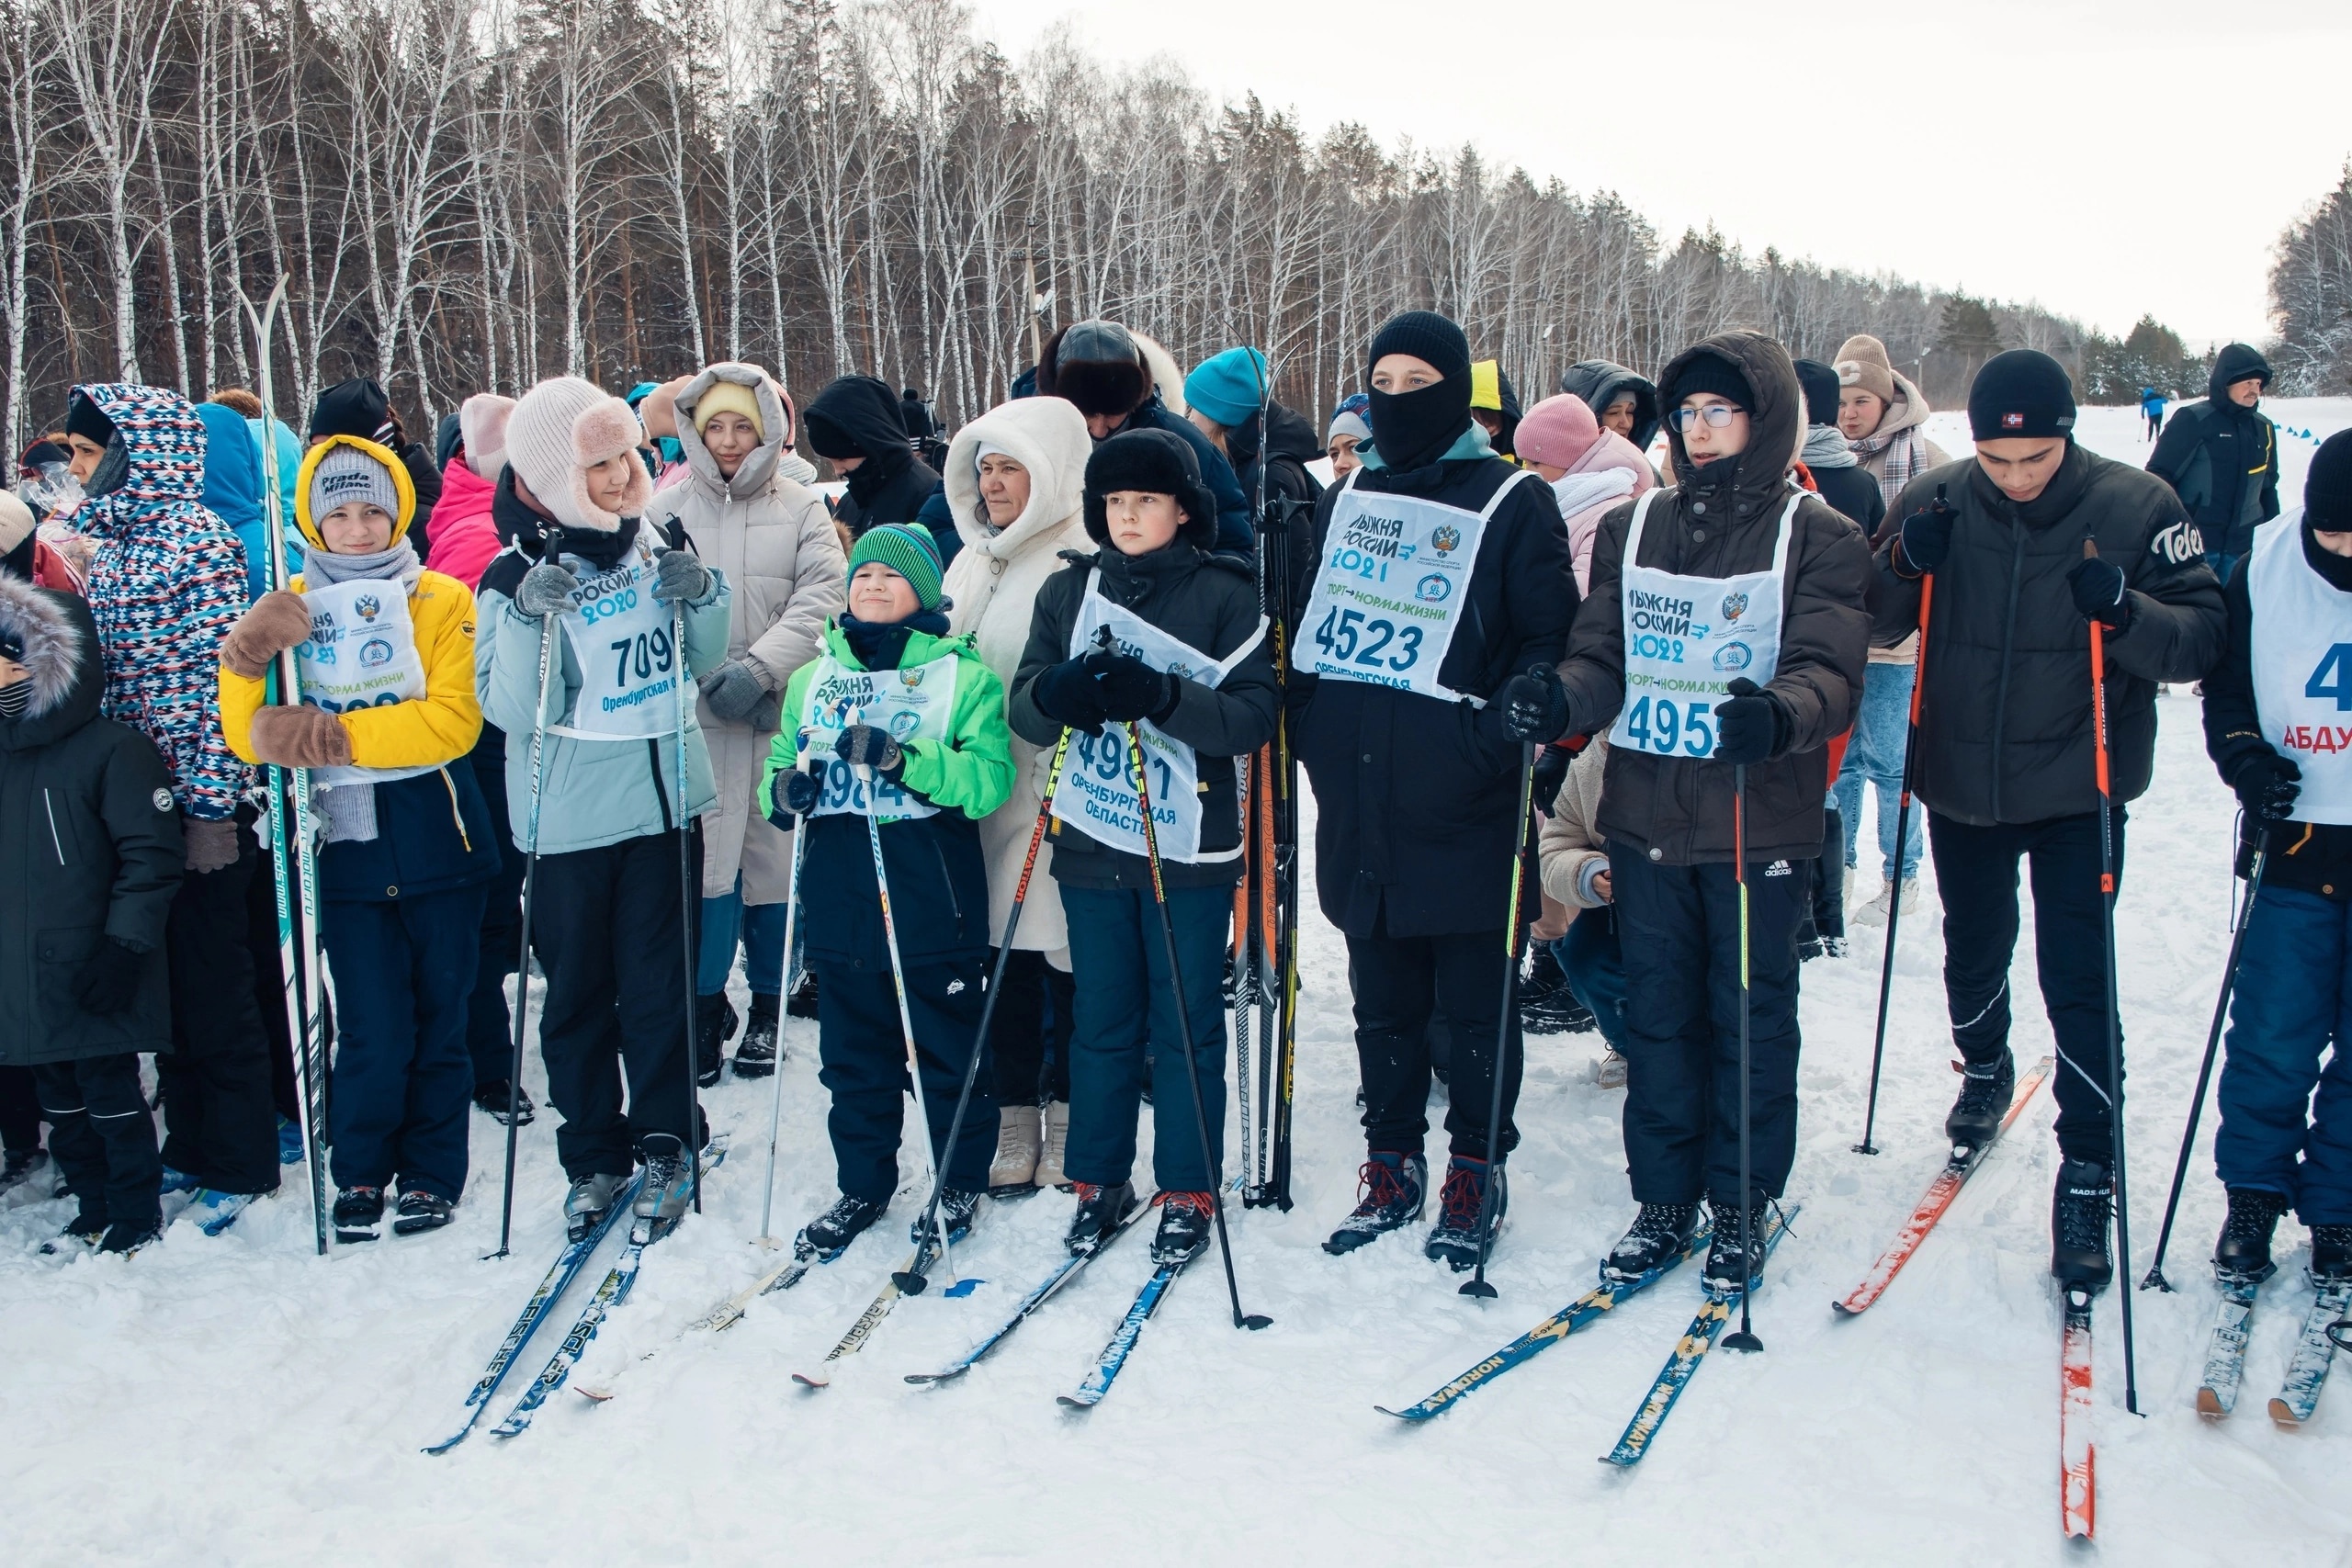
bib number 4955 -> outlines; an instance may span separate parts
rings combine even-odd
[[[1400,629],[1385,617],[1371,616],[1362,610],[1334,608],[1329,612],[1314,634],[1315,645],[1332,660],[1371,669],[1385,668],[1402,673],[1416,664],[1425,637],[1421,626],[1408,625]]]
[[[1704,758],[1712,752],[1716,739],[1711,719],[1713,700],[1694,700],[1679,704],[1671,698],[1643,696],[1626,715],[1625,734],[1644,750],[1663,755],[1673,754],[1679,748],[1690,757]]]

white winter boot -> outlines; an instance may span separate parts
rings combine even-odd
[[[1888,922],[1890,908],[1890,900],[1894,892],[1894,885],[1890,883],[1883,886],[1880,894],[1850,917],[1854,924],[1882,926]],[[1915,914],[1918,901],[1918,882],[1917,876],[1903,880],[1900,887],[1901,913],[1905,916]]]
[[[1050,1186],[1064,1191],[1070,1190],[1070,1183],[1063,1170],[1070,1111],[1066,1101],[1052,1101],[1043,1109],[1042,1151],[1035,1168],[1035,1183],[1041,1188]]]
[[[991,1197],[1002,1198],[1034,1191],[1041,1144],[1041,1112],[1036,1106],[1001,1106],[999,1138],[989,1171],[989,1187]]]

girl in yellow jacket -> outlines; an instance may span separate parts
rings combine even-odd
[[[397,1183],[396,1235],[447,1224],[468,1174],[467,1119],[474,1077],[465,1031],[488,884],[499,867],[496,836],[467,758],[482,724],[474,684],[474,599],[461,581],[424,569],[407,537],[415,505],[409,475],[394,453],[368,440],[335,434],[310,449],[295,484],[297,521],[309,546],[305,574],[253,604],[220,647],[220,703],[227,742],[245,761],[309,769],[320,850],[321,935],[334,981],[339,1041],[330,1112],[335,1234],[343,1243],[375,1239]],[[295,649],[300,703],[286,704],[268,680],[272,660]]]

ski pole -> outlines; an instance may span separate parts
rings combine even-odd
[[[1532,740],[1522,742],[1522,758],[1517,814],[1512,820],[1512,860],[1510,903],[1504,930],[1505,963],[1498,1022],[1487,1131],[1487,1179],[1482,1190],[1478,1216],[1479,1246],[1474,1278],[1459,1287],[1459,1293],[1480,1299],[1495,1299],[1498,1292],[1485,1278],[1491,1245],[1491,1215],[1504,1162],[1498,1138],[1510,1026],[1515,1017],[1520,960],[1521,908],[1528,823],[1532,808],[1533,778],[1538,748]],[[1529,672],[1541,678],[1548,667],[1538,665]]]
[[[804,818],[795,825],[793,853],[787,886],[787,905],[783,942],[784,963],[780,997],[791,995],[800,876],[810,822]],[[771,1231],[775,1174],[777,1162],[784,1075],[776,1071],[772,1094],[770,1138],[760,1235],[756,1239],[757,1245],[770,1249],[778,1245]],[[804,739],[798,746],[796,767],[806,765],[808,751]]]
[[[500,1245],[492,1258],[509,1254],[517,1148],[520,1083],[523,1070],[527,994],[542,793],[546,713],[552,677],[555,616],[541,616],[537,699],[529,753],[529,793],[524,841],[525,871],[521,897],[521,933],[513,1021]]]
[[[1904,864],[1912,802],[1912,785],[1920,730],[1919,724],[1925,682],[1925,665],[1934,580],[1933,572],[1923,574],[1915,661],[1915,682],[1910,703],[1894,838],[1894,875],[1890,884],[1887,936],[1883,953],[1864,1133],[1852,1152],[1873,1156],[1879,1152],[1871,1141],[1883,1063],[1902,897]]]
[[[676,688],[676,789],[685,1039],[685,1057],[689,1093],[688,1143],[692,1166],[692,1206],[696,1214],[702,1211],[702,1147],[706,1137],[699,1100],[698,1032],[696,1023],[698,947],[698,889],[694,871],[692,847],[693,820],[688,806],[688,728],[693,712],[685,653],[685,604],[682,599],[673,603],[673,646]]]
[[[272,764],[266,798],[272,816],[272,865],[279,934],[279,956],[291,1045],[299,1052],[298,1109],[313,1210],[315,1248],[320,1257],[327,1254],[331,1208],[326,1192],[322,1134],[325,1074],[319,906],[308,770]],[[240,287],[238,299],[257,341],[257,389],[264,412],[261,435],[268,585],[283,591],[290,581],[285,544],[281,479],[276,439],[272,330],[287,292],[282,274],[258,314]],[[298,657],[290,648],[272,660],[276,699],[289,706],[300,703]]]
[[[2101,883],[2106,971],[2109,1093],[2107,1097],[2111,1129],[2113,1188],[2120,1270],[2128,1279],[2131,1263],[2124,1120],[2122,1107],[2121,1054],[2115,913],[2118,893],[2107,716],[2104,695],[2104,624],[2094,616],[2087,621],[2092,689],[2097,788],[2099,795]],[[2138,1416],[2132,1292],[2127,1288],[2120,1296],[2124,1339],[2127,1410]],[[2085,537],[2084,559],[2098,558],[2096,540]]]
[[[2164,1277],[2162,1266],[2191,1156],[2191,1151],[2233,991],[2243,947],[2267,864],[2269,831],[2266,825],[2257,829],[2253,852],[2246,898],[2233,929],[2222,983],[2209,1027],[2209,1033],[2151,1268],[2139,1288],[2155,1287],[2169,1293],[2173,1288]]]
[[[933,1151],[930,1122],[889,896],[878,818],[867,813],[865,819],[888,958],[905,1047],[910,1079],[917,1107],[927,1172],[935,1193],[943,1179],[944,1163]],[[936,1219],[935,1203],[931,1216],[936,1225],[941,1254],[952,1280],[955,1276],[952,1254],[944,1221]],[[859,776],[871,789],[872,768],[859,767]],[[853,710],[851,723],[862,722],[862,716]]]
[[[1126,728],[1154,901],[1159,914],[1169,976],[1182,1041],[1181,1054],[1185,1065],[1204,1172],[1209,1178],[1213,1216],[1227,1280],[1235,1327],[1255,1331],[1272,1325],[1270,1316],[1243,1314],[1222,1201],[1222,1179],[1210,1137],[1195,1056],[1195,1038],[1191,1028],[1170,908],[1168,904],[1140,735],[1133,722]]]
[[[1071,732],[1066,726],[1057,742],[1037,814],[985,998],[945,1142],[946,1157],[952,1158],[991,1029],[994,1012],[1004,985],[1011,953],[1069,750]],[[911,1269],[894,1272],[893,1279],[904,1295],[920,1295],[929,1284],[918,1252]],[[931,1193],[918,1235],[936,1224],[944,1178],[935,1172]]]
[[[1750,1314],[1755,1259],[1753,1225],[1754,1203],[1751,1186],[1750,968],[1749,889],[1746,876],[1745,805],[1746,764],[1734,764],[1734,864],[1738,912],[1738,977],[1739,1145],[1741,1232],[1743,1260],[1740,1327],[1723,1340],[1725,1348],[1752,1353],[1763,1350],[1761,1340],[1752,1332]],[[1899,858],[1903,842],[1898,835],[1897,851]],[[1899,903],[1899,882],[1894,903]]]

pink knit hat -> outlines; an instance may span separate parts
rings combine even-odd
[[[539,382],[514,405],[506,427],[507,460],[527,490],[563,526],[604,533],[617,531],[622,516],[639,515],[652,495],[651,479],[641,463],[631,463],[629,483],[617,513],[605,511],[589,498],[584,471],[616,456],[633,452],[645,437],[637,416],[627,403],[578,377],[560,377]]]
[[[1594,413],[1581,399],[1570,394],[1556,394],[1542,400],[1525,413],[1515,434],[1514,446],[1520,459],[1564,468],[1572,467],[1599,438],[1601,432]]]

